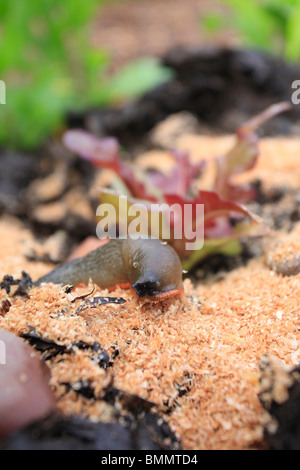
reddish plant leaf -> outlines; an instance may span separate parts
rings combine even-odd
[[[136,197],[155,199],[148,188],[145,179],[143,182],[142,178],[138,179],[137,175],[138,173],[125,162],[121,158],[120,148],[117,139],[110,137],[106,137],[100,139],[85,131],[78,129],[66,131],[63,136],[63,143],[69,150],[77,154],[82,158],[91,162],[94,166],[112,169],[123,181],[132,195]]]
[[[68,149],[77,154],[82,158],[89,161],[95,166],[107,168],[114,170],[123,181],[133,197],[147,199],[153,201],[162,197],[163,193],[173,193],[181,195],[183,197],[187,194],[194,180],[203,168],[205,163],[203,162],[191,164],[188,153],[175,150],[172,151],[175,161],[174,167],[169,176],[157,171],[147,174],[129,163],[122,160],[118,142],[115,138],[107,137],[99,139],[89,133],[79,129],[66,131],[63,137],[64,144]]]
[[[221,197],[234,201],[244,202],[254,199],[256,195],[255,191],[251,185],[240,186],[233,184],[232,179],[235,175],[253,168],[256,163],[258,155],[258,143],[259,139],[257,134],[255,133],[255,129],[271,118],[280,113],[291,109],[291,105],[288,101],[272,105],[251,119],[238,128],[236,134],[237,138],[236,143],[232,149],[224,156],[217,159],[217,172],[214,189]]]
[[[258,155],[258,150],[257,146],[258,142],[258,137],[253,133],[249,134],[246,134],[242,137],[238,137],[236,145],[229,151],[225,157],[220,157],[216,159],[217,167],[217,172],[215,184],[215,189],[218,194],[224,198],[234,201],[244,202],[255,199],[256,193],[254,189],[249,183],[242,186],[238,185],[232,183],[232,177],[237,174],[251,169],[255,166]]]
[[[199,190],[198,197],[192,200],[187,198],[183,198],[177,195],[168,195],[168,194],[164,196],[165,201],[170,205],[174,204],[178,204],[182,206],[182,207],[186,204],[192,204],[194,207],[198,204],[204,204],[204,218],[206,223],[218,217],[230,214],[237,214],[248,217],[253,218],[253,214],[245,207],[233,201],[229,201],[222,198],[214,191],[209,191]]]
[[[63,143],[69,150],[77,154],[82,158],[89,161],[94,165],[109,168],[119,172],[122,163],[120,156],[119,145],[117,139],[110,137],[99,139],[87,132],[80,129],[73,129],[65,132],[63,136]]]
[[[170,174],[166,175],[160,172],[154,171],[149,176],[152,185],[163,191],[163,194],[176,194],[183,197],[187,196],[191,192],[193,183],[205,166],[207,162],[203,161],[196,163],[191,163],[189,153],[184,151],[174,149],[170,151],[175,161]]]
[[[255,223],[256,219],[252,213],[245,207],[234,202],[225,200],[219,197],[217,193],[209,191],[199,191],[198,197],[192,200],[176,195],[165,195],[164,198],[170,208],[174,213],[173,218],[170,218],[171,226],[174,237],[176,239],[176,234],[181,233],[183,242],[186,242],[186,235],[190,241],[190,237],[193,233],[202,234],[204,239],[212,238],[214,239],[226,237],[230,237],[233,232],[233,227],[230,221],[230,217],[236,217],[241,219],[245,217],[250,218],[251,222]],[[203,219],[200,215],[200,219],[196,220],[197,212],[196,205],[203,205],[204,212]],[[184,243],[176,242],[177,249],[182,250]],[[191,209],[187,214],[187,205],[192,205]],[[198,224],[203,224],[202,231]]]

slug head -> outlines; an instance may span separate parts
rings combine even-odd
[[[134,240],[126,239],[122,247],[123,251],[123,259],[131,286],[139,297],[146,297],[152,300],[158,300],[178,294],[182,289],[182,266],[179,256],[171,246],[157,239],[146,239]]]
[[[154,281],[148,280],[150,281],[141,282],[137,282],[131,285],[132,289],[134,289],[138,296],[141,297],[155,296],[159,295],[160,291],[159,288],[160,284],[159,281]]]

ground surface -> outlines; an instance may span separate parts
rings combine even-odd
[[[204,0],[145,0],[139,1],[132,0],[124,2],[107,4],[102,7],[96,20],[92,31],[91,40],[94,45],[108,51],[111,57],[113,69],[133,59],[148,56],[161,57],[170,49],[176,46],[203,46],[212,42],[216,45],[224,46],[233,45],[237,40],[237,34],[226,29],[211,36],[203,30],[200,19],[204,13],[213,12],[228,14],[228,10],[221,2]]]
[[[58,405],[65,415],[75,414],[95,420],[114,420],[115,409],[101,398],[109,384],[153,402],[155,410],[167,421],[185,449],[241,449],[264,448],[263,425],[266,415],[259,399],[259,363],[265,353],[273,355],[289,366],[298,366],[300,355],[299,340],[300,274],[285,276],[277,272],[278,263],[282,258],[295,260],[300,251],[299,240],[300,226],[295,215],[296,196],[300,179],[299,161],[300,143],[299,139],[261,139],[259,164],[246,176],[250,180],[259,178],[266,193],[277,188],[283,194],[275,205],[255,206],[262,217],[266,235],[260,241],[260,255],[239,264],[229,272],[219,269],[216,274],[204,274],[203,280],[193,284],[188,277],[185,281],[185,292],[181,297],[153,305],[140,305],[130,290],[117,289],[112,295],[127,299],[125,304],[101,306],[76,313],[82,300],[71,301],[77,294],[66,294],[62,288],[50,286],[32,289],[28,297],[10,297],[11,308],[0,317],[0,326],[20,336],[32,328],[43,337],[64,345],[80,341],[91,343],[97,340],[111,358],[113,364],[105,370],[94,363],[90,351],[79,349],[67,354],[60,354],[47,360],[51,373],[51,386],[58,400]],[[0,221],[0,278],[9,273],[19,279],[23,269],[35,279],[53,268],[53,264],[30,259],[27,255],[34,249],[41,249],[31,231],[15,218],[3,216]],[[186,136],[180,138],[177,143],[179,147],[189,148],[194,158],[210,157],[227,150],[234,137]],[[93,398],[83,396],[66,384],[77,384],[83,380],[88,382]],[[162,153],[149,152],[140,156],[139,163],[161,161]],[[55,239],[49,239],[48,245],[42,244],[43,250],[55,251]],[[9,296],[1,289],[1,301]],[[280,223],[273,233],[274,222],[277,218]],[[270,269],[268,261],[271,256],[274,263]],[[106,291],[97,290],[96,294],[107,295]]]

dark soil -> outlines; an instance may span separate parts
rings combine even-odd
[[[180,446],[175,437],[169,429],[167,423],[162,422],[161,417],[149,413],[132,421],[128,420],[127,424],[123,425],[117,422],[113,423],[105,423],[101,422],[97,423],[74,416],[66,418],[58,414],[54,414],[42,420],[31,425],[10,437],[5,443],[3,450],[94,450],[108,451],[121,450],[125,451],[132,450],[179,450]]]
[[[291,83],[300,76],[299,67],[289,65],[280,59],[270,56],[258,51],[217,48],[180,48],[172,50],[162,58],[162,63],[174,71],[174,78],[168,82],[149,92],[139,99],[129,103],[118,109],[103,110],[99,109],[89,110],[82,114],[69,116],[70,127],[84,127],[100,135],[115,135],[126,149],[141,148],[147,141],[147,135],[154,125],[171,115],[183,111],[187,111],[193,114],[205,129],[209,128],[215,132],[228,133],[234,132],[241,123],[270,105],[280,101],[291,101]],[[294,106],[291,112],[277,117],[263,127],[263,135],[276,135],[299,134],[300,107]]]

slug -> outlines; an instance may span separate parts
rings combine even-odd
[[[81,258],[74,259],[59,266],[33,284],[37,286],[47,282],[57,284],[87,284],[91,280],[100,287],[107,288],[113,288],[117,286],[132,288],[138,296],[154,301],[162,300],[178,294],[183,291],[182,278],[182,266],[179,256],[170,245],[157,239],[116,239],[112,240]]]

